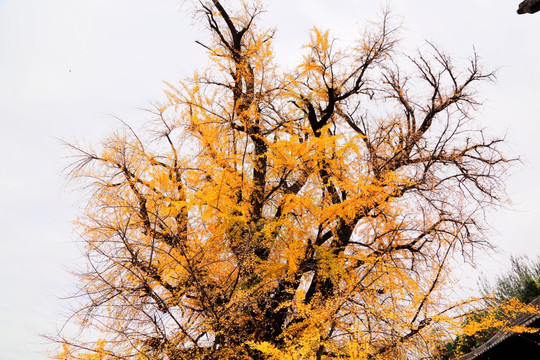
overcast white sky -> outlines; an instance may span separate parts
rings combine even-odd
[[[81,261],[70,222],[76,217],[79,197],[67,188],[60,171],[68,164],[67,152],[58,139],[96,141],[119,125],[113,115],[136,125],[148,117],[139,109],[164,98],[162,80],[175,81],[187,76],[205,61],[204,50],[193,41],[204,37],[201,29],[175,0],[0,0],[0,360],[30,360],[46,358],[38,334],[52,332],[60,324],[62,305],[56,296],[68,293],[73,280],[65,271]],[[458,57],[468,57],[475,47],[486,69],[498,69],[498,83],[483,88],[484,108],[478,116],[490,134],[507,134],[511,154],[523,156],[524,164],[515,167],[507,186],[516,210],[503,210],[496,215],[491,240],[500,247],[500,253],[479,259],[483,271],[491,274],[507,266],[506,259],[510,253],[540,255],[540,244],[537,226],[540,218],[540,145],[540,46],[537,38],[540,33],[540,14],[519,16],[515,13],[519,0],[457,0],[451,1],[415,0],[396,0],[389,5],[405,24],[404,38],[414,44],[422,45],[422,39],[428,39]],[[275,41],[278,61],[291,66],[312,25],[332,29],[338,37],[347,38],[368,20],[376,20],[386,2],[354,0],[271,0],[264,22],[279,29]]]

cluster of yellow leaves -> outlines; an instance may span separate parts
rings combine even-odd
[[[533,333],[538,331],[538,329],[515,324],[516,320],[517,319],[533,315],[540,315],[540,308],[534,305],[524,303],[515,298],[513,298],[508,301],[488,308],[483,310],[486,315],[479,317],[478,318],[468,322],[461,327],[462,334],[467,335],[473,335],[484,330],[492,328],[496,328],[506,332],[521,333]]]

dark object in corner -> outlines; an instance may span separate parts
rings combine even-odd
[[[523,14],[527,13],[532,14],[537,12],[540,11],[540,0],[526,0],[522,2],[519,5],[517,12],[519,14]]]

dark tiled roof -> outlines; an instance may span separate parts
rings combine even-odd
[[[471,351],[471,352],[460,357],[458,360],[473,360],[478,358],[478,357],[507,339],[511,337],[516,335],[515,333],[506,331],[500,331],[491,338],[486,342],[477,348]],[[534,322],[540,318],[540,314],[521,314],[516,317],[508,326],[530,326]],[[535,305],[536,307],[540,307],[540,296],[530,303],[530,305]]]

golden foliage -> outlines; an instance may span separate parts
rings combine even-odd
[[[358,44],[341,50],[328,32],[313,28],[301,65],[289,73],[281,73],[272,58],[272,31],[258,30],[255,20],[261,11],[260,3],[245,2],[238,13],[232,13],[219,1],[201,1],[200,8],[213,36],[208,52],[211,67],[178,84],[168,84],[168,102],[156,110],[156,119],[142,137],[130,129],[107,138],[97,152],[74,147],[80,159],[72,168],[72,176],[84,179],[92,192],[85,214],[78,222],[88,255],[88,270],[81,276],[82,292],[88,303],[78,311],[84,327],[99,331],[103,338],[96,344],[64,339],[64,359],[227,359],[398,359],[427,357],[470,302],[456,302],[446,296],[454,254],[469,255],[472,248],[483,241],[479,230],[482,211],[498,200],[503,159],[496,147],[500,140],[486,140],[472,125],[469,113],[476,104],[470,87],[493,75],[481,73],[474,58],[464,72],[455,70],[446,56],[437,50],[412,60],[401,59],[394,50],[395,32],[385,15],[379,28],[365,34]],[[411,61],[416,71],[405,77],[396,66],[401,61]],[[410,89],[419,89],[413,100]]]

